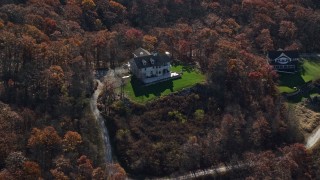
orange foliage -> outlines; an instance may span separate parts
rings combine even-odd
[[[273,41],[271,37],[269,29],[264,29],[262,30],[261,30],[260,34],[256,39],[257,43],[261,48],[263,52],[266,52],[268,50],[272,50],[274,48],[273,43]]]
[[[129,40],[141,39],[142,35],[143,37],[143,32],[137,29],[133,28],[129,29],[125,32],[125,37]]]
[[[23,166],[24,176],[25,179],[37,179],[41,177],[41,170],[39,164],[35,162],[31,161],[25,161]]]
[[[127,179],[126,178],[126,173],[124,169],[118,164],[109,164],[111,165],[107,165],[108,179],[121,180]]]
[[[117,2],[111,0],[109,3],[110,7],[112,8],[117,12],[122,12],[126,10],[126,7],[125,7],[121,4]]]
[[[4,23],[0,18],[0,28],[1,30],[4,26]]]
[[[64,78],[64,74],[63,70],[60,66],[52,65],[54,66],[50,66],[49,71],[50,75],[49,73],[49,79],[51,84],[54,85],[59,85],[59,86],[63,84]]]
[[[148,35],[144,35],[146,36],[143,36],[143,44],[144,48],[145,48],[150,51],[154,50],[154,47],[158,40],[157,39],[155,36]]]
[[[46,127],[42,130],[37,128],[33,128],[31,134],[31,135],[28,141],[28,146],[31,147],[39,146],[44,146],[49,149],[61,143],[61,139],[57,132],[56,131],[52,126],[47,126],[49,127]]]
[[[79,175],[83,178],[90,178],[92,176],[93,168],[92,161],[84,155],[82,155],[77,161],[78,165],[78,169],[80,174]]]
[[[76,132],[72,131],[68,131],[65,135],[63,139],[63,150],[66,151],[71,151],[75,150],[76,146],[81,143],[82,143],[82,139],[80,134]]]
[[[81,4],[84,10],[93,10],[91,9],[95,8],[96,5],[94,1],[92,0],[82,0],[82,3]]]
[[[4,169],[5,170],[0,171],[0,180],[15,180],[16,179],[8,170]]]
[[[50,171],[50,172],[55,179],[60,180],[69,180],[69,177],[64,174],[64,172],[60,171],[57,169],[53,169],[51,170]]]
[[[50,18],[45,18],[44,22],[45,24],[45,32],[48,34],[52,34],[56,29],[57,25],[56,21]]]
[[[279,35],[280,37],[289,38],[291,39],[295,36],[297,29],[294,23],[290,21],[281,21],[279,31]]]

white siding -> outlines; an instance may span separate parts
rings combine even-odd
[[[135,63],[133,63],[129,66],[131,66],[131,72],[137,77],[143,80],[144,79],[151,77],[160,77],[169,73],[170,73],[170,63],[168,63],[164,66],[155,66],[149,67],[138,69]],[[165,70],[168,72],[165,74],[163,74],[164,69]]]

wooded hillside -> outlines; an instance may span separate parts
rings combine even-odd
[[[267,50],[282,49],[306,52],[320,52],[320,14],[318,0],[297,1],[293,0],[137,0],[1,0],[0,5],[0,169],[0,179],[33,179],[41,177],[45,179],[120,179],[125,177],[125,173],[118,163],[106,166],[101,159],[103,146],[98,127],[90,111],[89,100],[95,88],[93,69],[104,67],[113,68],[127,62],[135,48],[142,47],[150,51],[164,52],[169,51],[177,62],[191,64],[199,64],[201,71],[207,75],[207,84],[201,86],[193,92],[185,95],[172,95],[143,106],[129,103],[128,107],[116,101],[111,107],[112,112],[106,116],[109,121],[119,162],[131,175],[158,176],[204,168],[236,159],[264,159],[263,164],[242,174],[240,178],[277,177],[279,172],[273,168],[275,162],[269,162],[267,156],[280,161],[276,166],[286,169],[284,177],[298,179],[312,177],[306,152],[302,144],[291,144],[301,141],[294,134],[287,108],[283,103],[276,88],[277,75],[266,63],[265,57]],[[287,159],[276,159],[280,155],[286,155]],[[113,169],[113,174],[107,173],[106,168]],[[236,178],[235,174],[229,176]]]

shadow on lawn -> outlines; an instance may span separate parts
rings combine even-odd
[[[290,97],[288,99],[289,102],[294,103],[298,103],[302,101],[302,99],[310,99],[311,97],[310,95],[314,93],[319,93],[318,91],[314,90],[313,90],[309,92],[308,93],[304,92],[296,96]]]
[[[279,73],[280,76],[279,81],[280,79],[279,85],[282,86],[286,86],[291,88],[296,87],[298,87],[305,84],[305,82],[303,78],[301,77],[300,73],[290,74],[283,73]]]
[[[144,84],[136,78],[134,77],[132,77],[131,82],[130,82],[132,86],[134,93],[135,96],[138,97],[142,96],[149,97],[151,93],[152,94],[156,96],[160,96],[165,90],[170,89],[171,92],[173,92],[173,81],[171,80],[166,81],[162,82],[147,86],[144,86]]]

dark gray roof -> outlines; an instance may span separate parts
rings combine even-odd
[[[136,49],[133,53],[134,57],[139,57],[148,56],[152,54],[148,51],[142,48],[140,48]]]
[[[162,66],[166,63],[167,63],[171,61],[170,57],[166,55],[163,55],[156,53],[152,55],[137,57],[135,57],[129,61],[132,63],[135,63],[136,65],[139,69],[148,67],[157,66]],[[154,64],[151,63],[152,59],[154,60]],[[143,61],[143,59],[146,63],[144,66]]]
[[[268,54],[268,58],[272,59],[273,60],[277,58],[283,53],[290,58],[294,59],[296,58],[300,58],[299,52],[294,50],[290,50],[292,51],[269,51]]]

